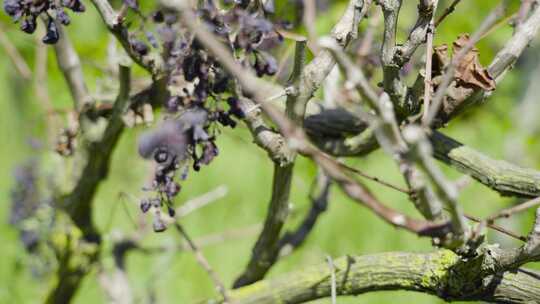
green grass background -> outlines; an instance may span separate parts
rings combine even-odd
[[[14,182],[12,172],[15,166],[38,153],[28,145],[29,138],[37,138],[45,142],[45,112],[33,92],[32,83],[22,80],[2,49],[0,59],[0,298],[0,303],[38,303],[42,301],[51,283],[48,278],[35,279],[28,268],[28,258],[19,242],[17,233],[8,223],[10,203],[10,190]],[[264,152],[254,145],[244,126],[233,130],[226,130],[218,141],[221,153],[213,163],[196,174],[192,172],[183,187],[178,204],[222,185],[228,187],[228,195],[183,219],[182,224],[194,238],[229,230],[246,228],[261,223],[264,219],[270,193],[272,167]],[[276,264],[267,276],[272,277],[310,265],[324,262],[327,255],[334,257],[350,254],[358,255],[378,252],[403,250],[420,252],[433,250],[429,241],[385,224],[370,212],[347,199],[337,188],[333,190],[328,211],[322,216],[304,246]],[[152,292],[158,303],[189,303],[217,295],[211,281],[188,251],[147,255],[135,252],[129,255],[127,265],[129,279],[138,303],[145,303]],[[141,127],[126,131],[115,153],[109,178],[102,183],[94,204],[94,217],[98,227],[108,236],[117,232],[128,233],[134,229],[130,218],[139,217],[139,208],[134,200],[119,197],[122,191],[140,197],[140,189],[150,174],[150,164],[141,161],[136,152],[136,139]],[[507,154],[505,143],[516,123],[512,110],[517,105],[527,84],[528,69],[526,64],[521,64],[511,73],[493,96],[479,107],[451,124],[445,131],[457,139],[494,157],[505,158]],[[90,90],[96,90],[103,74],[97,67],[105,63],[105,52],[109,37],[93,8],[88,4],[88,12],[74,18],[68,30],[83,61],[85,74]],[[220,277],[229,285],[246,265],[256,234],[231,240],[203,248],[205,255]],[[489,1],[463,1],[455,14],[448,18],[437,33],[436,43],[450,43],[460,33],[471,32],[496,4]],[[287,228],[295,227],[309,207],[307,192],[317,169],[310,160],[299,158],[294,177],[291,200],[292,210]],[[467,212],[481,217],[511,204],[514,200],[502,197],[473,181],[460,195],[460,201]],[[432,296],[409,292],[377,292],[354,297],[338,299],[338,303],[439,303],[443,302]],[[350,164],[364,171],[398,184],[403,182],[395,165],[380,150],[364,158],[348,160]],[[69,92],[56,66],[54,55],[51,48],[48,55],[48,90],[55,107],[66,108],[72,103]],[[21,33],[3,13],[0,19],[2,28],[33,68],[34,37]],[[511,27],[503,26],[479,43],[482,63],[488,63],[512,32]],[[75,299],[74,303],[102,303],[107,301],[93,271],[87,276]],[[387,205],[414,216],[418,216],[404,195],[365,181]],[[317,18],[317,30],[322,34],[326,33],[343,11],[344,1],[336,1],[332,8]],[[417,2],[405,1],[400,22],[400,36],[403,40],[415,19]],[[174,244],[179,242],[178,235],[171,229],[163,234],[150,234],[142,241],[146,244]],[[527,164],[540,168],[539,143],[537,137],[527,138],[526,148],[530,155]],[[523,234],[531,227],[532,211],[505,225]],[[519,244],[499,234],[490,232],[489,239],[507,246]],[[449,177],[456,179],[461,175],[446,167],[442,167]],[[286,10],[285,1],[278,1],[279,9]],[[104,254],[110,249],[109,236],[106,240]],[[105,259],[105,265],[111,265],[111,257]],[[315,303],[329,303],[327,299]],[[440,1],[443,6],[450,1]]]

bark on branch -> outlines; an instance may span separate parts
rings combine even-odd
[[[111,33],[115,36],[126,52],[130,56],[132,60],[145,69],[154,76],[156,77],[162,74],[165,69],[162,58],[158,54],[151,52],[147,54],[141,54],[135,51],[132,46],[131,39],[128,29],[123,23],[123,17],[115,11],[107,0],[92,0],[93,4],[99,13],[103,21]]]
[[[82,234],[79,239],[75,238],[70,241],[79,245],[66,246],[62,250],[57,273],[58,280],[48,295],[46,303],[69,303],[85,276],[99,257],[101,237],[92,220],[92,202],[100,184],[107,176],[110,160],[117,143],[124,129],[124,125],[121,116],[128,107],[142,98],[156,100],[162,97],[164,91],[161,82],[156,82],[149,88],[137,94],[130,98],[129,93],[129,68],[123,66],[120,70],[120,90],[116,101],[113,107],[113,112],[101,139],[96,142],[90,142],[84,151],[80,151],[85,162],[85,166],[81,170],[80,177],[72,191],[61,198],[59,203],[71,218],[76,227],[72,227],[73,231],[78,229]],[[76,232],[71,233],[77,236]]]
[[[488,255],[481,259],[473,259],[468,262],[463,262],[453,252],[444,250],[431,253],[385,253],[362,256],[347,256],[334,260],[336,281],[336,290],[338,295],[357,295],[373,291],[390,290],[407,290],[428,293],[445,300],[476,300],[500,303],[538,303],[540,299],[540,273],[524,269],[502,272],[490,267],[486,261],[491,259]],[[310,267],[272,279],[261,281],[234,291],[230,295],[233,302],[239,304],[301,303],[331,296],[331,271],[326,262],[316,266]]]
[[[520,167],[505,161],[491,158],[484,154],[452,139],[439,132],[434,131],[430,139],[433,146],[435,158],[465,174],[469,175],[480,182],[503,195],[525,197],[535,197],[540,196],[540,171]],[[327,113],[325,112],[307,117],[304,125],[307,132],[318,146],[326,152],[336,156],[350,156],[361,155],[378,147],[376,143],[369,141],[369,145],[358,145],[350,138],[346,138],[345,134],[354,134],[365,131],[367,125],[353,115],[343,110],[339,110],[339,115],[333,110]],[[344,134],[341,137],[335,134]]]
[[[431,139],[434,149],[434,156],[441,161],[474,178],[483,184],[504,195],[515,196],[535,197],[540,196],[540,172],[532,169],[523,168],[502,160],[493,159],[478,151],[464,145],[446,136],[439,132],[434,132]]]
[[[279,243],[282,228],[288,215],[288,203],[295,160],[294,151],[288,158],[288,162],[274,163],[274,175],[271,198],[264,227],[253,249],[251,258],[245,270],[235,282],[233,287],[237,288],[254,282],[263,278],[268,271],[278,258],[280,248]],[[288,95],[286,105],[286,113],[288,118],[297,125],[302,125],[308,102],[336,63],[328,51],[321,51],[309,64],[305,65],[306,53],[306,41],[298,41],[296,45],[296,55],[290,83],[294,93]],[[332,38],[344,48],[352,38],[356,37],[358,29],[358,23],[366,12],[370,2],[365,0],[351,0],[344,14],[332,31]]]

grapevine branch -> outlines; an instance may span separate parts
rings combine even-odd
[[[486,186],[506,196],[531,197],[540,196],[540,172],[529,168],[523,168],[503,160],[494,159],[435,130],[429,138],[433,148],[434,157],[445,164],[454,168],[460,172],[469,175]],[[325,133],[321,131],[321,124],[328,134],[336,134],[339,130],[332,130],[340,125],[340,130],[349,130],[354,133],[359,131],[359,126],[367,123],[347,111],[341,111],[340,116],[327,111],[323,112],[307,117],[305,127],[313,140],[321,148],[328,153],[337,156],[352,156],[364,154],[364,146],[352,147],[344,137],[325,137]],[[318,144],[322,140],[326,141],[328,145]],[[313,132],[309,130],[316,130],[319,132]],[[316,121],[318,126],[312,123]]]
[[[384,253],[361,256],[346,256],[334,260],[336,281],[336,291],[339,296],[350,295],[358,295],[372,291],[387,290],[407,290],[428,293],[447,301],[481,301],[501,303],[535,303],[540,297],[539,272],[523,269],[512,271],[504,271],[491,267],[494,257],[486,253],[480,258],[464,262],[452,252],[443,250],[430,253]],[[332,271],[325,262],[318,265],[258,282],[252,285],[241,288],[231,293],[231,300],[238,304],[259,303],[302,303],[331,296],[332,288]]]
[[[234,283],[235,288],[249,284],[262,278],[279,257],[279,240],[282,227],[287,217],[290,191],[295,158],[294,153],[286,158],[290,160],[285,163],[274,163],[274,177],[271,198],[264,227],[252,251],[252,256],[246,269]],[[294,92],[288,95],[286,103],[286,114],[295,123],[301,125],[305,115],[307,103],[335,64],[332,56],[326,51],[320,52],[309,64],[305,64],[305,52],[306,41],[299,41],[296,45],[295,59],[290,82]],[[356,37],[359,23],[369,7],[370,1],[351,0],[344,14],[332,31],[332,38],[342,46],[346,46],[352,38]]]
[[[476,300],[519,303],[536,302],[540,296],[539,274],[518,267],[540,259],[540,210],[522,247],[504,250],[489,245],[477,250],[475,257],[466,259],[445,250],[427,254],[394,253],[342,258],[331,263],[269,280],[261,280],[284,251],[284,245],[298,246],[304,240],[327,203],[330,182],[335,183],[349,198],[370,210],[389,224],[419,235],[439,239],[447,237],[450,231],[462,239],[468,239],[467,217],[458,206],[455,186],[445,178],[430,157],[432,147],[436,158],[475,178],[484,184],[505,195],[540,197],[540,173],[492,159],[433,130],[425,130],[415,126],[401,127],[408,117],[418,114],[421,104],[420,96],[424,94],[425,110],[424,128],[428,129],[439,114],[449,91],[456,90],[453,68],[500,16],[506,1],[491,14],[466,46],[455,56],[435,94],[432,106],[430,76],[426,77],[424,91],[419,93],[402,82],[400,71],[427,37],[428,57],[426,66],[430,75],[432,30],[460,2],[455,0],[441,18],[434,22],[435,1],[420,0],[418,18],[404,43],[397,43],[397,23],[402,0],[377,0],[384,14],[384,36],[382,48],[383,94],[373,89],[361,69],[355,69],[342,50],[356,37],[359,24],[372,2],[368,0],[350,0],[344,15],[332,30],[332,37],[309,64],[305,62],[305,41],[298,41],[293,73],[288,87],[280,90],[287,94],[285,113],[267,102],[270,90],[231,56],[228,48],[202,26],[185,1],[170,0],[163,4],[179,12],[185,25],[238,83],[239,106],[246,114],[244,120],[258,145],[265,149],[274,163],[274,183],[266,220],[247,267],[235,283],[236,291],[228,292],[180,225],[176,226],[220,290],[225,301],[233,303],[274,303],[278,299],[292,304],[324,297],[358,294],[374,290],[400,289],[427,292],[448,300]],[[80,239],[73,239],[79,246],[66,246],[59,256],[58,280],[48,296],[47,303],[68,303],[84,277],[99,258],[101,247],[101,235],[92,221],[92,201],[100,184],[107,176],[111,156],[124,129],[121,117],[131,105],[145,98],[162,105],[167,93],[163,58],[154,52],[139,52],[134,48],[132,35],[123,20],[128,7],[125,3],[117,13],[106,0],[92,0],[104,23],[134,62],[148,71],[153,79],[152,86],[131,97],[130,67],[119,67],[120,90],[111,110],[106,127],[98,140],[82,132],[80,140],[85,144],[75,155],[83,161],[73,188],[58,198],[58,205],[72,218],[73,230],[82,232]],[[403,192],[412,196],[419,193],[421,203],[416,205],[426,219],[415,219],[386,206],[353,175],[354,171],[321,150],[337,155],[358,155],[371,152],[380,145],[384,148],[400,167],[410,189]],[[286,218],[295,158],[298,153],[310,158],[321,168],[325,177],[311,211],[295,234],[281,234]],[[374,113],[365,112],[358,104],[346,104],[355,111],[324,111],[315,117],[305,117],[308,103],[337,62]],[[540,28],[540,6],[524,0],[514,34],[490,65],[488,71],[498,84]],[[58,64],[63,73],[81,119],[85,119],[83,111],[92,100],[85,85],[79,58],[62,27],[57,26],[61,38],[55,46]],[[453,101],[457,106],[444,113],[449,119],[491,93],[480,89],[468,89],[461,93],[462,100]],[[487,219],[486,225],[494,227],[493,220],[537,205],[537,198],[520,206],[505,210]],[[340,133],[345,128],[358,135],[351,141]],[[450,212],[450,221],[442,217],[440,200]],[[262,118],[263,111],[278,128],[275,132]],[[321,149],[309,142],[308,134]]]
[[[251,81],[253,77],[251,73],[238,64],[223,45],[213,38],[213,35],[202,28],[193,26],[191,29],[200,41],[223,65],[227,71],[236,77],[243,89],[252,95],[254,99],[279,128],[281,132],[300,154],[311,157],[340,187],[350,198],[372,210],[376,214],[390,224],[410,231],[419,235],[427,235],[432,236],[444,234],[447,223],[434,223],[411,218],[383,205],[367,188],[343,172],[343,168],[339,163],[320,151],[310,144],[305,133],[291,122],[288,118],[272,105],[264,103],[264,92],[256,82]],[[192,20],[188,13],[184,12],[184,18]]]
[[[103,21],[111,33],[115,36],[126,52],[130,56],[132,60],[152,74],[153,77],[158,77],[164,73],[164,66],[161,57],[155,56],[151,52],[143,55],[135,51],[130,41],[130,35],[127,28],[123,23],[123,16],[115,11],[107,0],[92,0],[93,4],[99,13]]]
[[[112,114],[100,139],[95,141],[89,138],[80,139],[87,144],[84,149],[77,154],[85,163],[72,190],[59,198],[59,206],[63,208],[72,219],[77,229],[83,232],[83,236],[80,242],[89,248],[84,250],[78,247],[76,249],[66,248],[63,254],[65,258],[60,261],[58,269],[59,281],[51,290],[47,298],[47,303],[64,303],[70,301],[86,273],[99,256],[101,236],[92,222],[92,201],[101,182],[106,178],[111,157],[115,147],[124,128],[124,124],[121,117],[130,105],[141,99],[149,98],[155,100],[163,97],[158,82],[134,96],[130,96],[130,67],[120,66],[119,80],[120,86],[119,92],[112,109]],[[85,103],[85,96],[88,96],[78,56],[68,39],[67,33],[63,33],[60,40],[55,46],[58,64],[63,72],[67,83],[73,95],[76,107],[80,109]],[[78,261],[82,264],[77,264],[72,261]]]

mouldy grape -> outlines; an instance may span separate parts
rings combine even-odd
[[[140,56],[145,56],[156,49],[163,58],[170,96],[166,98],[163,105],[166,111],[164,121],[151,130],[142,134],[139,139],[138,152],[144,158],[154,162],[154,175],[150,186],[145,188],[152,193],[149,198],[142,198],[140,207],[143,212],[154,211],[154,230],[162,231],[166,228],[161,211],[166,207],[169,215],[174,216],[173,201],[181,192],[180,180],[184,178],[190,167],[195,171],[201,170],[202,166],[210,164],[220,153],[216,140],[221,126],[234,128],[237,124],[236,119],[245,119],[245,114],[241,108],[234,80],[211,53],[206,50],[201,42],[185,28],[174,11],[160,10],[151,13],[146,24],[138,31],[130,32],[129,41],[131,50]],[[266,14],[274,9],[270,5],[264,8],[252,5],[244,1],[232,1],[228,9],[218,9],[212,1],[201,1],[195,13],[201,21],[201,25],[212,31],[221,42],[230,47],[230,52],[242,55],[236,57],[241,64],[254,70],[259,77],[277,74],[277,62],[269,50],[282,42],[282,38]]]
[[[4,0],[4,10],[12,19],[16,23],[20,23],[20,29],[29,34],[34,33],[37,27],[37,21],[40,15],[45,16],[46,22],[46,33],[42,40],[45,44],[55,44],[59,39],[59,32],[57,26],[63,25],[66,26],[70,24],[71,20],[65,9],[68,9],[76,13],[85,12],[85,7],[80,0],[61,0],[63,1],[47,0],[36,1],[30,0]]]

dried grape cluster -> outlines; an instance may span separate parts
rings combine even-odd
[[[41,41],[47,44],[53,44],[57,42],[59,38],[59,32],[57,27],[60,25],[69,25],[71,20],[66,11],[66,8],[76,13],[85,12],[85,7],[80,0],[63,0],[59,1],[53,0],[5,0],[4,5],[4,10],[16,23],[20,21],[20,29],[25,32],[31,34],[37,29],[37,20],[40,15],[46,16],[47,28],[46,34]]]
[[[182,178],[186,177],[190,157],[193,161],[193,167],[197,172],[202,164],[209,164],[212,159],[218,155],[218,149],[214,142],[214,137],[207,134],[210,121],[209,113],[202,107],[192,107],[181,113],[178,117],[168,119],[155,129],[144,133],[139,140],[139,154],[145,158],[152,158],[157,164],[150,190],[156,192],[156,197],[143,199],[140,206],[142,211],[146,212],[154,207],[155,214],[153,227],[155,231],[163,231],[166,227],[160,216],[160,210],[164,204],[167,208],[170,216],[174,216],[174,210],[172,206],[172,199],[180,192],[181,186],[176,180],[176,174],[179,169],[183,169],[184,173]],[[199,156],[197,150],[201,151]]]
[[[151,47],[159,50],[164,58],[169,76],[169,86],[172,97],[166,105],[167,109],[174,113],[178,108],[195,103],[203,105],[210,96],[214,100],[220,100],[219,96],[229,90],[232,80],[222,67],[182,25],[176,13],[164,11],[157,11],[150,16],[155,26],[154,30],[145,29],[131,35],[130,39],[131,49],[143,57],[151,51]],[[256,6],[246,5],[241,1],[227,10],[218,9],[212,1],[205,0],[196,11],[203,26],[207,26],[221,41],[229,47],[239,61],[246,66],[251,66],[260,77],[267,75],[274,75],[277,71],[277,63],[275,59],[268,51],[281,43],[282,37],[276,30],[271,22],[267,20],[265,10]]]
[[[154,231],[163,231],[166,227],[161,217],[162,208],[166,208],[170,216],[174,216],[172,201],[182,189],[178,181],[186,177],[190,167],[197,171],[204,165],[208,165],[218,154],[216,139],[221,126],[235,128],[238,119],[242,119],[245,115],[238,102],[242,90],[237,88],[236,82],[183,24],[178,11],[162,8],[146,16],[136,0],[123,0],[118,20],[126,30],[130,51],[140,56],[155,55],[163,58],[170,96],[164,105],[166,112],[164,121],[153,130],[142,135],[139,144],[139,152],[142,157],[153,160],[156,164],[153,181],[149,189],[156,195],[143,199],[140,206],[143,212],[154,211]],[[269,19],[274,10],[274,1],[251,1],[241,0],[227,1],[201,0],[195,10],[200,26],[204,26],[229,48],[235,59],[246,68],[252,69],[259,77],[275,75],[278,70],[277,61],[269,52],[283,41],[274,23]],[[23,31],[33,33],[37,26],[37,18],[42,16],[48,27],[43,42],[50,44],[57,42],[59,38],[58,26],[71,23],[65,9],[80,13],[86,9],[80,0],[5,0],[4,9],[15,21],[20,23]],[[66,144],[63,153],[69,155],[72,151],[71,146]],[[127,7],[136,14],[127,16]]]
[[[161,217],[161,210],[166,207],[170,216],[174,216],[172,200],[180,191],[181,187],[177,180],[185,178],[191,163],[194,170],[198,171],[202,165],[208,165],[218,154],[218,148],[215,141],[220,125],[234,128],[237,124],[236,119],[242,119],[245,115],[239,104],[239,90],[235,90],[234,78],[230,77],[220,64],[182,24],[175,12],[157,11],[151,15],[153,30],[147,28],[138,35],[134,33],[130,36],[131,49],[143,56],[157,48],[163,56],[168,74],[168,88],[171,95],[164,106],[167,113],[165,120],[153,130],[143,134],[139,141],[139,153],[142,157],[155,160],[156,166],[153,181],[148,190],[155,192],[155,197],[142,199],[140,207],[143,212],[154,210],[154,231],[162,231],[167,228]],[[260,6],[253,4],[258,1],[233,1],[228,9],[218,9],[213,1],[206,0],[201,3],[196,11],[202,26],[207,26],[208,30],[213,32],[220,41],[229,47],[230,51],[241,64],[254,70],[258,76],[273,75],[277,72],[277,63],[269,51],[281,43],[282,38],[271,21],[267,20],[267,14],[273,9],[270,5]]]

